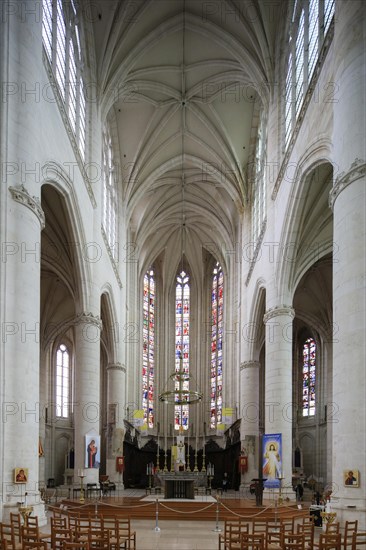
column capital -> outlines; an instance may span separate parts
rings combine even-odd
[[[366,164],[364,160],[357,158],[352,163],[348,172],[342,172],[338,175],[332,188],[329,195],[329,206],[333,211],[335,201],[341,192],[349,185],[353,182],[365,176],[366,174]]]
[[[102,330],[102,322],[101,318],[97,315],[95,315],[90,312],[80,312],[82,313],[77,314],[74,321],[73,325],[85,324],[89,324],[94,325],[101,330]]]
[[[240,364],[240,371],[250,368],[260,368],[261,365],[259,361],[254,361],[254,360],[252,361],[245,361]]]
[[[9,190],[14,201],[18,202],[29,208],[36,216],[38,218],[42,231],[45,226],[45,215],[43,210],[41,206],[40,199],[37,197],[30,195],[26,188],[22,185],[16,187],[12,186],[9,187]]]
[[[287,315],[291,317],[293,319],[295,316],[295,311],[291,306],[285,305],[280,305],[269,309],[264,315],[263,319],[264,323],[266,323],[273,318],[282,315]]]
[[[126,367],[120,363],[118,362],[114,363],[109,363],[106,368],[107,371],[114,371],[112,370],[120,371],[124,373],[126,373]]]

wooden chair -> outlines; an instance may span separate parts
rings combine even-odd
[[[80,513],[78,512],[72,511],[68,511],[67,514],[67,527],[73,532],[77,531],[80,519]]]
[[[109,550],[110,546],[110,538],[109,531],[105,530],[91,529],[88,534],[88,540],[89,550]]]
[[[43,541],[22,541],[22,550],[34,550],[32,549],[41,550],[47,550],[47,543]]]
[[[225,547],[225,542],[230,541],[234,544],[235,542],[240,543],[240,535],[242,532],[249,533],[249,525],[242,520],[238,518],[239,519],[225,520],[224,525],[224,533],[219,535],[219,550]]]
[[[304,533],[282,533],[281,542],[281,547],[280,545],[281,550],[305,550],[305,538]]]
[[[38,527],[30,527],[26,525],[22,525],[21,530],[21,532],[22,544],[27,543],[36,542],[40,542],[40,536]]]
[[[280,522],[282,529],[284,532],[288,532],[295,533],[295,519],[294,517],[292,518],[280,518]]]
[[[102,515],[102,529],[109,531],[110,543],[110,548],[118,550],[120,546],[119,535],[118,524],[116,516],[106,516]]]
[[[333,523],[327,523],[326,526],[326,530],[325,532],[329,534],[334,533],[339,533],[340,531],[340,524],[339,522],[335,522]]]
[[[50,518],[51,530],[54,528],[59,528],[66,529],[68,528],[67,517],[63,516],[53,516]]]
[[[39,528],[38,521],[38,516],[27,515],[25,519],[25,525],[28,527],[32,527]]]
[[[341,533],[323,533],[319,535],[319,544],[314,544],[314,548],[316,548],[319,550],[341,550]]]
[[[264,538],[264,546],[265,550],[279,549],[280,539],[281,527],[280,523],[274,522],[267,520],[259,519],[261,520],[253,520],[253,535],[263,534]]]
[[[51,546],[52,550],[58,550],[63,548],[63,543],[66,542],[73,542],[72,530],[65,528],[54,527],[51,531]]]
[[[354,532],[352,536],[352,550],[366,550],[366,532]]]
[[[223,545],[224,549],[229,548],[232,550],[241,548],[241,533],[249,533],[249,526],[243,522],[239,519],[237,520],[225,521],[224,529],[224,533],[221,542],[219,536],[219,547]]]
[[[102,515],[103,514],[93,513],[89,513],[88,519],[89,525],[89,529],[98,529],[98,530],[102,529],[103,520]]]
[[[8,524],[0,523],[0,539],[3,544],[4,548],[6,546],[7,550],[20,550],[22,547],[21,543],[17,542],[15,539],[14,531],[13,530],[11,524]]]
[[[358,520],[354,520],[356,521],[346,521],[345,524],[343,543],[343,550],[347,550],[347,549],[351,548],[352,543],[353,533],[356,533],[358,529]]]
[[[89,550],[89,545],[88,541],[78,542],[72,542],[64,541],[63,544],[63,550]]]
[[[15,542],[19,543],[20,545],[21,541],[21,525],[22,525],[21,521],[21,517],[19,513],[16,513],[10,512],[10,523],[14,536]]]
[[[313,550],[314,544],[314,535],[315,529],[314,522],[304,522],[306,523],[298,524],[297,527],[297,533],[301,534],[302,532],[304,535],[304,545],[305,549],[309,550]]]
[[[263,533],[255,534],[241,533],[240,550],[265,550],[265,536]]]
[[[124,546],[127,550],[136,550],[136,531],[131,530],[130,517],[124,518],[117,517],[116,519],[118,531],[118,537],[120,544]]]
[[[269,550],[279,550],[281,542],[284,531],[284,526],[281,522],[275,521],[267,521],[267,527],[265,537],[265,547]]]

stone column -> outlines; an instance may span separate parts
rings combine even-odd
[[[125,366],[119,363],[107,365],[107,405],[108,409],[107,414],[108,435],[107,440],[107,472],[110,480],[118,483],[119,487],[123,489],[123,473],[118,473],[116,469],[116,457],[120,457],[124,455],[123,450],[123,444],[125,431],[124,429],[126,374],[126,370]]]
[[[266,326],[265,409],[265,434],[282,434],[282,474],[284,478],[282,482],[283,487],[291,485],[292,477],[292,346],[293,320],[295,313],[292,307],[284,305],[279,305],[268,310],[264,316],[264,322]],[[292,493],[288,491],[285,495],[291,498]]]
[[[335,496],[341,499],[337,504],[343,512],[343,520],[349,519],[347,512],[347,505],[365,509],[366,503],[364,482],[357,488],[344,486],[344,471],[357,469],[360,473],[360,480],[366,480],[365,453],[366,414],[365,401],[365,364],[366,360],[365,345],[366,324],[365,319],[365,243],[366,167],[365,163],[355,163],[349,172],[338,179],[331,195],[331,202],[334,214],[334,242],[336,247],[333,264],[333,322],[335,327],[333,345],[333,402],[330,407],[332,414],[328,421],[332,423],[333,433],[333,469],[332,478]]]
[[[241,425],[240,429],[241,435],[241,449],[248,458],[248,471],[241,475],[241,485],[244,489],[244,482],[248,483],[254,478],[258,477],[259,460],[258,453],[259,420],[260,416],[259,385],[260,361],[245,361],[240,366],[240,409]]]
[[[336,95],[334,107],[334,121],[333,140],[335,168],[334,186],[330,195],[330,205],[333,210],[334,221],[333,296],[333,321],[334,325],[333,354],[333,402],[329,408],[333,414],[327,417],[333,428],[332,471],[333,490],[337,499],[331,505],[337,512],[337,519],[343,522],[350,518],[359,520],[359,530],[366,530],[365,510],[366,506],[365,489],[366,472],[365,455],[366,411],[365,407],[366,321],[365,306],[366,302],[365,289],[365,244],[366,166],[365,162],[366,140],[365,130],[366,126],[365,104],[366,86],[365,76],[366,20],[365,3],[361,0],[344,0],[336,3],[334,43],[334,76]],[[358,470],[360,483],[358,487],[345,486],[343,473],[347,470]]]
[[[3,302],[2,307],[2,414],[3,444],[1,446],[2,482],[5,522],[9,512],[17,512],[17,503],[25,500],[25,492],[27,492],[27,504],[32,505],[42,524],[46,522],[43,503],[39,504],[38,482],[39,478],[39,462],[38,449],[40,417],[42,413],[39,404],[39,365],[40,289],[40,233],[44,226],[44,215],[37,198],[31,196],[23,186],[9,188],[7,199],[7,213],[6,236],[2,244],[2,273],[6,282],[6,292],[2,289]],[[15,468],[28,469],[26,484],[16,484],[14,478]]]
[[[78,472],[81,468],[85,469],[85,483],[99,483],[99,468],[86,468],[86,454],[85,435],[101,436],[100,383],[100,335],[102,324],[99,316],[84,312],[79,314],[75,320],[75,400],[74,411],[75,433],[75,483],[79,484]],[[99,438],[99,447],[103,442],[103,438]]]

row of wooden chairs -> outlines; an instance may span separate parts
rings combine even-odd
[[[38,516],[28,516],[24,525],[21,525],[20,514],[10,514],[10,524],[0,523],[0,550],[27,550],[31,547],[38,548],[50,548],[54,550],[62,550],[67,542],[68,545],[74,544],[76,549],[86,547],[90,550],[116,550],[122,548],[132,550],[136,549],[136,532],[131,530],[130,519],[111,515],[92,514],[82,517],[78,513],[65,515],[57,514],[51,517],[51,533],[42,533],[38,527]]]
[[[125,544],[128,550],[136,549],[136,531],[131,529],[130,517],[123,517],[116,515],[109,515],[106,513],[100,513],[90,512],[86,514],[82,514],[69,511],[65,516],[61,514],[54,514],[53,520],[60,527],[62,522],[66,521],[66,527],[75,533],[84,534],[90,531],[102,530],[107,530],[111,533],[113,542],[117,539],[120,545]],[[111,547],[116,545],[111,543]]]
[[[314,526],[313,517],[303,517],[302,520],[295,528],[294,519],[281,518],[277,521],[255,519],[251,520],[247,520],[239,518],[231,520],[226,520],[224,524],[224,533],[219,535],[219,550],[233,548],[241,548],[242,543],[244,544],[242,535],[263,535],[263,540],[264,550],[275,550],[279,548],[302,548],[303,545],[304,550],[322,550],[327,547],[326,542],[330,543],[329,549],[332,548],[331,544],[337,544],[340,550],[351,550],[353,547],[362,549],[363,540],[361,535],[357,536],[358,521],[347,521],[345,525],[344,534],[342,538],[339,523],[327,524],[326,528],[326,532],[321,535],[318,542],[314,542],[314,535],[315,531]],[[286,541],[286,537],[291,537],[291,540]]]
[[[266,550],[266,548],[271,548],[279,550],[306,550],[304,534],[286,533],[282,533],[279,543],[276,545],[270,545],[266,544],[265,533],[259,533],[253,534],[241,532],[239,539],[226,541],[224,546],[225,550]],[[316,547],[320,550],[342,550],[341,533],[323,533],[319,535],[319,542]],[[366,532],[364,533],[354,533],[352,537],[352,550],[365,550],[366,546]]]

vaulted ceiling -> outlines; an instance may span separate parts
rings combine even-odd
[[[153,0],[115,1],[102,0],[91,2],[98,79],[102,100],[102,119],[108,118],[112,130],[115,154],[121,170],[120,190],[131,234],[138,244],[144,264],[151,263],[164,249],[178,261],[183,232],[187,259],[192,261],[202,247],[209,248],[209,243],[223,249],[232,245],[237,238],[238,222],[250,197],[246,169],[255,142],[258,113],[262,105],[267,105],[273,70],[273,44],[277,19],[281,14],[264,1],[223,0],[210,2],[199,0]]]

